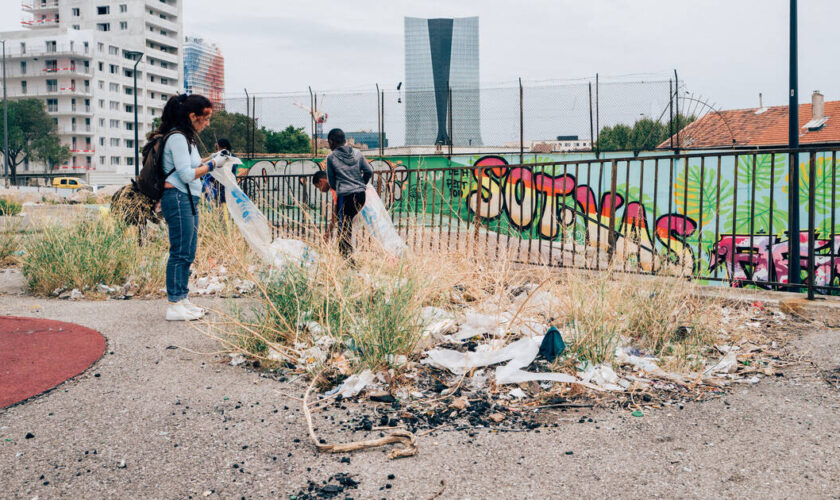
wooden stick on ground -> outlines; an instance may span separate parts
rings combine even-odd
[[[303,399],[303,410],[307,423],[309,435],[313,443],[319,451],[333,453],[343,453],[384,446],[389,444],[402,443],[405,447],[392,450],[388,455],[390,459],[402,458],[416,455],[418,450],[414,434],[406,430],[399,429],[395,430],[385,437],[377,439],[335,444],[327,443],[320,443],[314,431],[311,414],[308,406],[309,397],[314,386],[324,371],[315,376],[307,389]]]

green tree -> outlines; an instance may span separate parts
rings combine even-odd
[[[290,125],[285,129],[279,132],[262,127],[262,131],[265,136],[265,151],[268,153],[278,154],[291,153],[308,153],[311,149],[311,142],[309,136],[305,133],[303,128],[296,128]]]
[[[630,140],[632,133],[632,128],[624,124],[618,124],[613,127],[608,126],[603,128],[600,134],[598,142],[598,149],[604,151],[619,151],[631,149],[630,144]]]
[[[49,116],[45,110],[43,101],[36,99],[26,99],[8,102],[8,117],[9,129],[8,133],[10,174],[12,183],[16,183],[16,174],[18,166],[28,160],[33,161],[43,161],[51,167],[64,162],[71,157],[70,149],[60,144],[53,118]],[[3,124],[0,120],[0,138],[3,133]]]
[[[681,130],[696,119],[693,115],[688,117],[681,114],[674,118],[674,121],[670,128],[668,123],[663,123],[647,118],[640,119],[631,127],[625,124],[618,124],[612,127],[607,126],[601,129],[596,147],[601,151],[632,151],[653,150],[660,144],[669,139],[672,128],[675,134],[677,130]]]
[[[248,151],[251,140],[249,134],[253,132],[253,152],[258,153],[265,152],[265,134],[263,129],[254,130],[254,120],[242,113],[231,113],[224,111],[215,111],[212,116],[208,127],[200,133],[199,137],[204,147],[208,152],[213,151],[216,141],[221,138],[226,138],[231,141],[232,151],[239,154]]]

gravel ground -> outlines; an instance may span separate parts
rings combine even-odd
[[[754,386],[738,387],[726,398],[648,413],[640,419],[618,410],[589,412],[594,422],[578,423],[579,413],[560,420],[558,428],[516,433],[439,431],[419,439],[420,453],[415,457],[391,462],[381,449],[345,455],[320,455],[308,441],[298,399],[304,390],[300,383],[279,383],[224,363],[210,353],[218,347],[195,328],[163,321],[164,301],[73,302],[27,297],[0,297],[0,314],[41,317],[73,322],[101,331],[108,340],[107,354],[86,373],[43,395],[0,412],[0,498],[249,498],[284,497],[306,488],[309,480],[321,485],[336,473],[347,473],[360,483],[337,498],[430,498],[446,486],[440,498],[678,497],[706,498],[727,497],[778,498],[818,496],[840,498],[840,392],[822,379],[822,371],[840,367],[840,336],[837,331],[817,330],[804,332],[794,345],[815,364]],[[345,417],[343,410],[333,409],[318,414],[318,420]],[[318,433],[345,440],[355,437],[341,434],[324,426]],[[206,305],[222,306],[222,300],[197,300]]]

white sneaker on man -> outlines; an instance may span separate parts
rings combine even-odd
[[[181,301],[173,303],[170,303],[166,313],[166,321],[190,321],[199,319],[204,314],[200,314],[191,310]]]
[[[201,307],[194,304],[187,298],[185,298],[180,302],[185,305],[187,309],[202,316],[206,313],[206,309]]]

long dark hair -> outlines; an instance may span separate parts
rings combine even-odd
[[[173,129],[177,129],[185,135],[190,145],[195,145],[197,142],[197,133],[190,119],[190,114],[194,113],[198,116],[202,115],[207,108],[212,108],[212,104],[206,97],[196,94],[187,95],[183,94],[171,97],[167,102],[163,110],[161,118],[160,126],[149,134],[149,139],[156,135],[162,135],[168,133]]]

